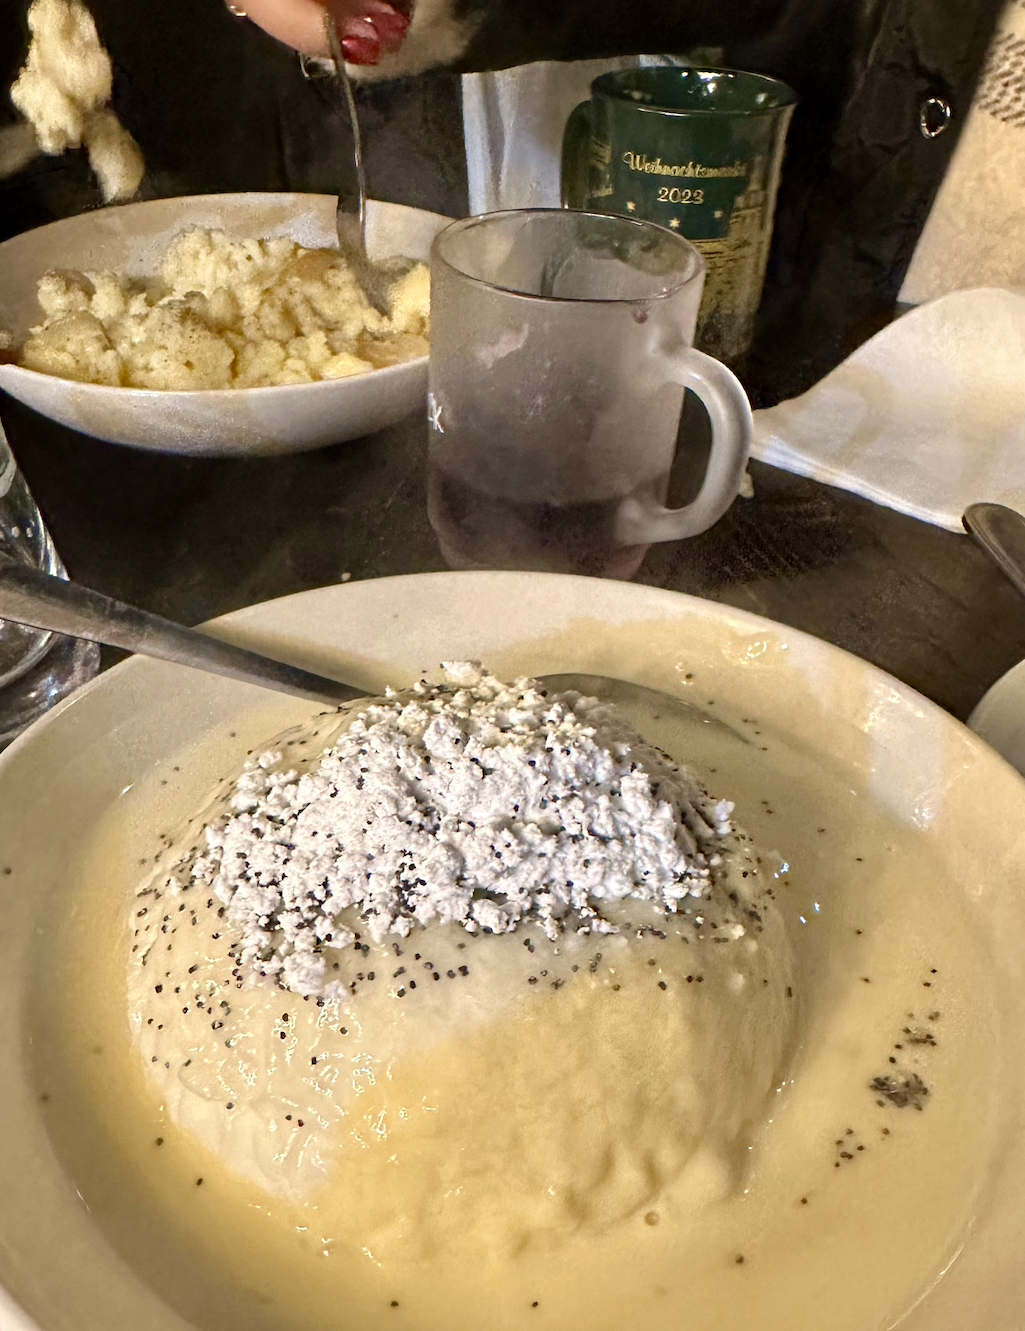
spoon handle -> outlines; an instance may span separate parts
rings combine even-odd
[[[386,282],[369,259],[366,246],[366,210],[367,192],[360,126],[354,92],[347,72],[335,20],[329,11],[324,12],[324,27],[333,66],[335,80],[343,96],[352,137],[355,174],[355,194],[347,194],[339,190],[336,209],[336,227],[339,249],[352,269],[370,304],[382,315],[390,316],[390,300]]]
[[[1000,504],[985,502],[970,505],[964,512],[962,521],[966,531],[1022,595],[1025,596],[1025,518],[1015,510]]]
[[[307,699],[334,705],[365,696],[365,692],[233,645],[126,604],[95,591],[25,565],[0,554],[0,619],[88,640],[203,670]]]

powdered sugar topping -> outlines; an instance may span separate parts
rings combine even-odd
[[[308,771],[296,771],[275,748],[253,757],[232,787],[231,811],[205,828],[205,843],[168,888],[206,885],[224,905],[226,922],[238,933],[235,959],[299,993],[332,995],[325,952],[350,946],[361,929],[377,941],[437,922],[460,925],[469,933],[507,933],[526,923],[539,924],[553,941],[565,930],[614,932],[608,905],[633,897],[674,913],[685,899],[708,896],[730,840],[732,803],[710,799],[695,777],[641,738],[606,705],[574,693],[547,695],[530,679],[505,684],[470,662],[447,665],[445,683],[419,685],[366,707]]]

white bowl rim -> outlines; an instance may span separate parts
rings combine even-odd
[[[144,389],[127,386],[99,384],[91,381],[69,379],[65,376],[47,374],[12,363],[0,364],[0,384],[6,375],[12,373],[34,380],[56,381],[76,384],[79,390],[92,394],[116,392],[120,398],[144,401],[151,399],[164,400],[173,395],[186,395],[191,398],[201,398],[209,402],[221,399],[233,399],[242,393],[258,393],[263,394],[291,390],[325,389],[343,382],[366,380],[372,376],[377,381],[393,372],[426,365],[430,356],[424,355],[390,365],[335,378],[290,384],[254,385],[235,388],[203,389]]]
[[[621,584],[645,597],[683,601],[699,613],[707,613],[729,626],[744,629],[781,631],[812,650],[856,664],[875,683],[896,687],[903,699],[949,725],[974,746],[982,747],[1013,772],[1013,766],[973,729],[933,700],[872,662],[824,638],[769,617],[710,598],[678,590],[633,582]],[[243,625],[250,614],[261,614],[277,604],[338,590],[376,583],[439,581],[478,582],[507,579],[534,584],[549,580],[560,585],[575,583],[588,588],[604,581],[583,575],[497,570],[438,570],[425,572],[393,574],[341,583],[329,583],[242,606],[202,622],[196,628]],[[37,719],[0,753],[0,771],[42,728],[51,726],[61,714],[87,694],[130,671],[145,668],[146,656],[134,653],[102,671]],[[1025,661],[1007,672],[1007,676],[1025,667]],[[1006,674],[993,685],[994,689],[1007,678]],[[232,393],[238,390],[204,390]]]

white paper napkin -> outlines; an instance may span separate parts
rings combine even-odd
[[[566,62],[540,62],[500,71],[466,75],[462,79],[463,119],[467,161],[470,213],[474,214],[512,208],[560,206],[561,145],[565,124],[575,105],[589,98],[591,82],[605,72],[643,66],[679,65],[676,57],[655,55]]]
[[[912,310],[874,336],[807,393],[756,413],[754,455],[768,463],[851,491],[915,517],[958,532],[965,507],[974,501],[996,501],[1025,512],[1025,292],[983,288],[956,292]]]

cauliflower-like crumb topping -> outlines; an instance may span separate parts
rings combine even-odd
[[[398,260],[390,290],[392,315],[384,317],[369,304],[355,277],[338,251],[306,249],[287,238],[233,240],[220,231],[193,229],[174,238],[163,261],[159,279],[148,284],[107,272],[47,272],[38,285],[38,299],[46,319],[32,330],[21,352],[20,364],[40,372],[98,384],[173,391],[278,385],[349,377],[428,354],[430,270]]]
[[[107,105],[112,95],[112,62],[100,42],[92,16],[80,0],[33,0],[27,16],[31,39],[26,62],[10,91],[11,101],[33,127],[40,149],[53,156],[84,145],[107,202],[129,198],[136,192],[144,173],[144,161],[139,147]]]

